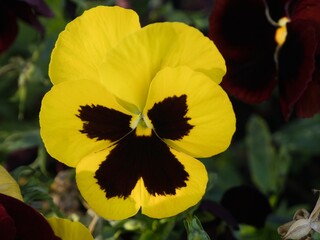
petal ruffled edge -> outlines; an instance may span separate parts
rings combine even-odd
[[[87,79],[93,81],[102,81],[100,74],[103,63],[108,51],[118,44],[123,38],[140,29],[139,17],[134,11],[115,6],[116,7],[99,6],[86,11],[79,17],[69,23],[64,31],[60,33],[51,56],[51,60],[49,66],[49,75],[52,82],[54,84],[69,80]]]
[[[149,110],[153,108],[154,104],[160,102],[169,97],[186,95],[187,110],[186,117],[189,118],[188,122],[192,127],[188,134],[177,140],[173,139],[162,139],[173,148],[188,154],[194,157],[209,157],[225,150],[229,145],[235,130],[235,124],[236,120],[231,103],[227,95],[219,85],[212,81],[205,75],[199,72],[196,72],[186,67],[179,67],[175,68],[166,68],[159,72],[153,80],[150,87],[147,103],[143,114],[147,116]],[[156,133],[161,137],[161,132],[157,133],[157,127],[153,126]],[[170,118],[170,116],[161,116],[165,118]],[[147,118],[152,124],[152,120]]]
[[[211,40],[203,35],[200,31],[183,23],[173,22],[167,23],[155,23],[146,26],[127,37],[108,53],[104,69],[104,77],[106,86],[114,95],[127,102],[132,103],[141,111],[144,107],[150,83],[159,70],[167,67],[187,66],[196,71],[201,72],[209,76],[211,80],[220,83],[226,71],[225,61],[218,50]],[[112,83],[107,80],[112,78]]]

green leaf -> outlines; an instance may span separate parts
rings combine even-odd
[[[320,147],[319,149],[320,141],[320,116],[319,114],[314,117],[309,119],[300,119],[293,122],[285,127],[280,131],[274,134],[274,141],[280,145],[286,145],[290,152],[297,152],[302,153],[306,155],[313,155],[320,154]]]
[[[275,190],[275,181],[273,169],[273,163],[275,159],[275,150],[272,145],[271,136],[267,125],[265,121],[261,118],[257,116],[253,116],[249,121],[247,128],[247,132],[246,143],[248,152],[249,168],[250,166],[251,177],[254,182],[262,192],[267,193],[271,191]]]

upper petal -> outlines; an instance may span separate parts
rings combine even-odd
[[[172,67],[184,65],[189,67],[194,70],[201,72],[207,75],[214,81],[219,84],[226,70],[224,60],[212,42],[196,29],[182,23],[156,23],[151,24],[132,34],[126,38],[116,47],[108,53],[106,61],[104,64],[104,78],[108,80],[106,83],[109,90],[114,94],[127,102],[134,103],[137,108],[141,111],[144,106],[148,92],[149,84],[159,70],[168,66]]]
[[[131,33],[141,28],[140,27],[138,16],[134,11],[125,9],[118,7],[112,7],[101,6],[85,11],[83,15],[77,18],[68,24],[63,32],[61,32],[53,50],[49,67],[49,74],[51,81],[55,84],[68,80],[88,79],[94,81],[101,81],[100,71],[103,66],[103,62],[109,50],[119,43],[119,41]]]
[[[223,151],[229,146],[233,134],[235,130],[235,117],[232,106],[227,95],[219,85],[203,74],[192,70],[186,67],[178,67],[176,68],[166,68],[159,72],[153,80],[151,84],[144,114],[147,120],[151,122],[157,135],[173,148],[195,157],[208,157]]]
[[[81,159],[88,154],[105,148],[112,144],[127,134],[131,131],[130,124],[132,116],[118,104],[111,94],[99,83],[91,81],[67,81],[56,85],[47,93],[43,99],[40,114],[40,124],[41,130],[40,132],[48,153],[58,160],[70,166],[76,166]]]

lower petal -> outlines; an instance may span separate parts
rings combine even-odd
[[[184,167],[186,172],[189,174],[188,180],[186,182],[186,186],[176,190],[176,193],[171,195],[151,195],[144,187],[142,194],[142,213],[150,217],[155,218],[161,218],[170,217],[182,212],[191,207],[197,204],[202,198],[205,193],[208,177],[207,172],[203,164],[199,161],[183,153],[170,149],[171,152],[178,160]]]
[[[135,187],[127,198],[116,197],[108,198],[106,197],[106,193],[100,186],[97,182],[95,175],[101,164],[106,158],[109,154],[111,152],[107,149],[102,151],[95,153],[86,157],[77,165],[76,172],[76,176],[77,184],[82,195],[92,209],[98,214],[104,218],[108,219],[117,220],[128,218],[136,214],[140,208],[140,196],[141,182],[139,181],[137,182]],[[123,179],[125,180],[127,176],[123,175]],[[121,175],[121,172],[118,173]]]
[[[206,188],[207,178],[207,173],[202,163],[191,157],[171,149],[155,135],[147,136],[136,136],[135,133],[131,133],[120,141],[114,146],[86,157],[77,165],[76,172],[76,177],[78,186],[82,195],[92,209],[104,218],[117,220],[127,218],[135,215],[142,206],[143,213],[151,217],[158,218],[169,217],[179,213],[196,204],[203,196]]]

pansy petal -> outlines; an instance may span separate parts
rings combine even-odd
[[[0,193],[0,203],[5,209],[7,213],[14,221],[16,229],[16,234],[15,239],[36,239],[57,240],[61,239],[54,235],[54,233],[52,229],[44,217],[38,212],[34,209],[23,202],[17,199]]]
[[[297,21],[287,23],[288,34],[285,42],[279,52],[278,60],[279,64],[279,87],[280,101],[282,112],[287,120],[292,113],[295,105],[300,98],[302,96],[308,85],[312,80],[315,69],[315,56],[318,44],[319,44],[319,37],[317,36],[316,27],[312,21],[304,20]]]
[[[320,9],[320,2],[317,0],[306,0],[304,1],[298,1],[293,5],[291,21],[287,25],[288,35],[285,43],[280,50],[279,59],[279,83],[280,101],[283,114],[287,120],[296,106],[296,114],[301,117],[310,117],[319,111],[319,100],[320,64],[320,17],[319,13]]]
[[[118,105],[112,95],[107,91],[99,83],[91,81],[67,81],[56,85],[47,93],[43,99],[40,114],[40,118],[41,136],[49,154],[58,160],[70,166],[76,166],[79,161],[86,155],[105,148],[127,134],[131,131],[130,125],[131,117],[122,107]]]
[[[65,30],[59,36],[51,56],[51,61],[49,67],[49,76],[54,84],[68,80],[88,79],[95,81],[102,81],[99,72],[104,67],[103,63],[108,51],[116,45],[123,38],[140,28],[139,20],[137,15],[134,11],[125,9],[118,7],[112,7],[100,6],[86,11],[84,14],[68,24]]]
[[[54,217],[52,217],[47,219],[47,220],[52,228],[56,236],[59,237],[64,240],[82,240],[80,239],[87,240],[93,240],[93,238],[90,232],[89,231],[82,223],[78,222],[73,222],[67,219],[58,218]]]
[[[2,6],[0,10],[0,54],[10,47],[13,43],[17,35],[18,31],[17,17],[16,16],[11,10],[7,8]]]
[[[261,102],[270,96],[276,84],[276,65],[274,59],[274,52],[276,48],[276,43],[274,39],[276,28],[269,23],[265,14],[266,9],[263,0],[215,0],[212,13],[210,17],[210,25],[209,36],[215,43],[225,59],[228,71],[222,82],[222,86],[227,92],[241,100],[246,102],[253,103]]]
[[[174,67],[183,65],[187,66],[196,71],[202,72],[210,77],[215,83],[220,83],[222,78],[226,71],[224,60],[214,44],[198,30],[182,23],[173,22],[175,23],[159,23],[151,24],[132,34],[126,38],[116,47],[108,53],[106,61],[104,64],[104,79],[108,79],[112,80],[112,85],[108,80],[106,83],[111,92],[120,98],[127,102],[135,104],[139,110],[142,110],[146,100],[149,84],[159,70],[167,66]]]
[[[0,205],[0,230],[2,239],[15,239],[16,233],[16,227],[14,221],[7,212],[5,208],[1,203]]]
[[[223,151],[229,146],[232,136],[235,130],[235,118],[232,106],[227,95],[219,85],[212,81],[205,75],[201,73],[193,71],[186,67],[179,67],[175,68],[166,68],[159,72],[153,80],[150,87],[148,98],[144,112],[144,116],[151,122],[157,135],[173,148],[195,157],[208,157]]]
[[[97,182],[96,173],[103,161],[107,159],[111,149],[107,149],[102,151],[97,152],[86,157],[77,165],[76,170],[76,178],[78,187],[82,195],[89,205],[96,213],[105,218],[108,219],[116,220],[128,218],[136,214],[140,208],[140,201],[141,181],[137,182],[137,185],[134,181],[135,186],[128,198],[117,197],[107,198],[105,192]],[[124,182],[127,180],[128,176],[127,176],[119,171],[114,173],[122,178]],[[105,181],[110,181],[106,176]],[[131,154],[129,151],[127,155]]]
[[[31,0],[27,0],[25,1],[15,1],[11,2],[13,3],[12,7],[14,10],[17,16],[24,21],[37,30],[43,35],[45,31],[45,29],[38,18],[39,16],[52,17],[54,16],[53,12],[50,9],[43,1],[44,0],[37,0],[36,2]]]
[[[161,218],[170,217],[175,215],[193,206],[199,202],[204,195],[208,179],[207,172],[203,164],[199,161],[183,153],[170,149],[171,152],[178,160],[184,167],[189,176],[186,182],[186,186],[181,188],[177,189],[175,194],[167,195],[151,195],[144,187],[142,195],[143,197],[142,204],[142,213],[150,217],[157,218]]]
[[[13,197],[22,201],[23,201],[23,197],[22,197],[20,189],[18,184],[13,178],[1,164],[0,167],[0,193]]]
[[[45,1],[43,0],[25,0],[23,1],[29,4],[29,5],[33,7],[35,12],[40,15],[48,17],[54,17],[54,14],[48,6],[47,6]]]
[[[301,97],[296,104],[295,109],[297,116],[305,118],[308,118],[314,116],[315,114],[320,112],[320,68],[314,72],[314,81],[310,82],[308,86]]]

